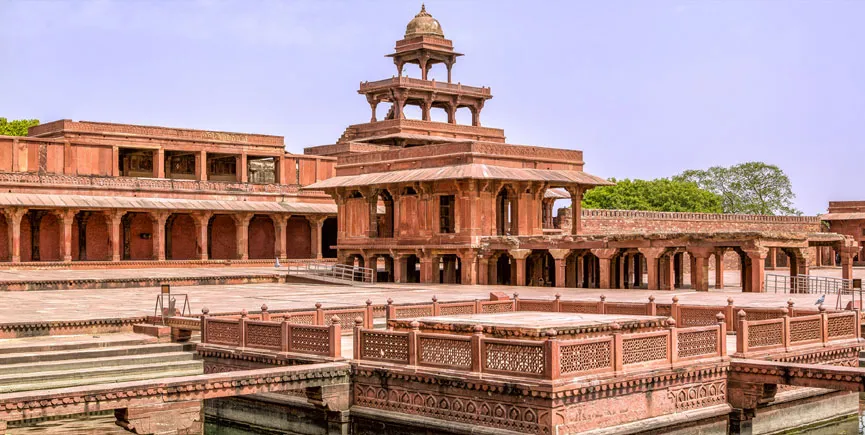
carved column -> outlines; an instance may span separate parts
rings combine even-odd
[[[111,249],[113,262],[117,262],[121,261],[121,239],[122,219],[126,212],[121,210],[113,210],[115,211],[106,212],[106,217],[109,227],[109,242]]]
[[[160,148],[160,149],[154,151],[153,160],[154,178],[165,178],[165,162],[164,149]]]
[[[646,259],[647,273],[647,290],[657,290],[661,288],[659,280],[660,279],[659,268],[659,259],[664,252],[664,248],[640,248],[639,251]]]
[[[243,183],[248,183],[248,173],[247,154],[243,152],[238,158],[238,162],[236,166],[237,181]]]
[[[377,106],[379,102],[377,99],[375,99],[368,95],[367,100],[370,106],[371,110],[371,115],[370,122],[372,123],[377,122],[377,118],[376,114]]]
[[[449,102],[446,108],[447,112],[447,122],[451,124],[456,124],[456,112],[457,108],[456,104],[450,103]]]
[[[555,287],[566,287],[566,259],[571,250],[565,249],[550,249],[549,252],[553,256],[555,263]]]
[[[290,215],[282,214],[270,215],[274,225],[274,234],[275,238],[274,251],[275,249],[274,256],[277,258],[282,259],[286,258],[287,246],[287,223],[290,218]]]
[[[433,264],[433,259],[431,254],[428,253],[419,255],[420,269],[420,282],[429,284],[434,282],[433,279],[433,269],[432,262]]]
[[[5,211],[5,215],[7,223],[7,230],[8,244],[10,252],[10,260],[14,263],[18,263],[21,261],[20,254],[20,244],[21,224],[23,216],[27,213],[28,209],[16,208],[10,208]]]
[[[166,222],[171,213],[168,212],[150,212],[153,228],[152,238],[153,248],[153,254],[156,260],[163,261],[166,259],[165,254],[165,228]]]
[[[209,234],[208,228],[210,220],[213,216],[213,212],[203,212],[193,215],[195,226],[197,233],[197,252],[200,260],[208,260],[209,244],[208,236]]]
[[[516,276],[516,282],[511,285],[526,286],[526,264],[525,266],[526,259],[531,253],[531,249],[512,249],[508,251],[515,260]]]
[[[377,211],[378,191],[374,189],[370,189],[365,195],[368,206],[368,218],[369,222],[368,229],[368,238],[377,238],[379,233],[378,230],[378,215]]]
[[[775,270],[777,266],[777,248],[768,248],[769,263],[768,268],[770,270]]]
[[[253,216],[254,215],[250,213],[233,214],[232,216],[236,223],[236,245],[237,249],[236,258],[242,260],[248,260],[248,232],[249,224]]]
[[[310,226],[311,244],[311,258],[322,259],[321,245],[322,243],[322,238],[321,234],[322,226],[326,216],[309,215],[307,219]]]
[[[571,196],[571,234],[574,235],[580,234],[582,229],[581,218],[581,202],[583,194],[583,190],[578,186],[572,186],[567,189]]]
[[[65,262],[72,262],[72,233],[75,216],[75,210],[63,210],[56,213],[61,226],[60,231],[60,237],[61,259]]]
[[[844,247],[839,250],[839,253],[841,261],[841,270],[843,279],[853,279],[853,258],[856,253],[856,249],[849,247]]]
[[[424,99],[421,106],[422,112],[422,120],[427,121],[431,121],[431,113],[430,113],[432,105],[433,96]]]
[[[599,260],[599,275],[598,288],[605,289],[611,289],[611,284],[612,271],[611,268],[611,260],[616,254],[618,250],[613,248],[605,248],[603,249],[592,249],[591,251]]]
[[[720,248],[715,251],[715,289],[724,289],[724,271],[725,273],[724,257],[726,250],[722,248]]]
[[[494,284],[496,283],[490,282],[490,268],[491,264],[490,259],[487,255],[478,254],[478,270],[477,274],[478,280],[477,284],[483,285]]]
[[[754,250],[746,251],[747,255],[750,260],[749,273],[747,274],[750,281],[749,291],[754,292],[764,292],[764,264],[768,251],[766,248],[760,248]]]
[[[469,250],[460,254],[461,268],[461,283],[465,285],[474,285],[478,283],[477,262],[477,252],[473,250]]]
[[[196,179],[200,181],[205,181],[208,179],[207,174],[207,151],[203,150],[195,155],[196,161]]]
[[[87,211],[83,211],[75,215],[75,219],[77,223],[78,231],[78,256],[77,260],[82,261],[87,261],[87,254],[86,250],[87,246],[86,228],[91,212]]]
[[[692,267],[691,274],[693,278],[692,281],[694,289],[698,291],[708,291],[709,289],[708,279],[709,269],[708,259],[712,252],[711,248],[692,248],[689,252],[692,259]]]
[[[407,257],[405,254],[393,253],[392,252],[391,256],[393,260],[392,272],[393,276],[393,283],[401,283],[406,281],[406,261]]]

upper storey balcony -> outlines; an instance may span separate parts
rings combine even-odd
[[[389,91],[392,89],[411,89],[421,91],[432,91],[452,95],[461,95],[473,97],[478,97],[487,99],[492,98],[491,89],[488,87],[479,87],[443,82],[434,80],[425,80],[403,76],[382,80],[361,82],[358,93],[363,94],[377,93],[383,91]]]

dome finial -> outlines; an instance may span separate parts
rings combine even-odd
[[[421,9],[409,23],[407,26],[405,36],[406,38],[415,36],[428,35],[444,37],[441,27],[438,21],[433,18],[425,9],[425,4],[422,3]]]

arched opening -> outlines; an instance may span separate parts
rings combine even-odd
[[[441,256],[439,274],[440,272],[440,282],[444,284],[461,284],[461,262],[458,255],[452,254],[446,254]]]
[[[394,262],[393,257],[387,254],[381,254],[372,257],[372,263],[371,267],[375,270],[376,282],[386,282],[390,283],[394,282]]]
[[[490,269],[491,276],[489,280],[490,283],[498,285],[515,285],[514,280],[516,276],[516,263],[514,259],[510,254],[504,252],[497,255],[497,256],[493,261],[494,267]]]
[[[431,108],[430,113],[430,120],[435,122],[448,123],[448,117],[447,110],[442,107],[433,105]]]
[[[337,258],[337,250],[332,247],[337,245],[337,236],[338,230],[336,217],[328,217],[323,221],[321,232],[321,240],[322,246],[320,247],[323,258]]]
[[[404,282],[409,283],[419,283],[421,275],[420,266],[420,260],[417,255],[412,254],[405,257],[405,263]]]
[[[6,217],[0,216],[0,261],[11,261],[11,251],[9,248],[9,237],[7,236],[9,233],[7,221]]]
[[[555,286],[555,261],[549,251],[543,250],[534,250],[526,259],[525,263],[526,271],[526,282],[522,285],[531,286],[537,286],[542,287]]]
[[[585,253],[584,251],[572,251],[565,257],[565,287],[574,288],[581,287],[583,271],[583,264]]]
[[[166,220],[165,237],[165,249],[166,259],[175,260],[189,260],[197,258],[198,254],[197,233],[194,219],[188,214],[173,214]]]
[[[249,224],[248,229],[248,246],[249,252],[248,257],[251,259],[272,259],[275,255],[275,230],[273,221],[269,216],[263,215],[254,215]]]
[[[419,105],[406,103],[403,107],[403,112],[405,119],[422,120],[422,109]]]
[[[502,236],[513,235],[517,235],[516,220],[517,215],[516,202],[516,194],[511,186],[503,186],[499,191],[496,197],[496,234]]]
[[[102,212],[81,211],[75,215],[72,230],[72,259],[75,261],[102,261],[111,260],[112,253],[109,236],[110,229],[106,216]]]
[[[378,238],[392,238],[394,235],[394,202],[392,197],[388,190],[381,190],[378,196],[377,207],[377,212]]]
[[[122,258],[125,260],[150,260],[154,258],[153,245],[153,219],[148,213],[126,213],[121,220]]]
[[[583,288],[599,288],[599,280],[600,276],[599,274],[600,260],[596,255],[589,251],[583,255],[582,260],[581,282],[580,285]]]
[[[286,232],[286,257],[290,259],[301,258],[312,258],[311,241],[311,230],[309,222],[304,216],[293,216],[287,221]]]
[[[472,125],[472,116],[471,109],[468,107],[462,106],[464,107],[458,107],[456,111],[456,124],[465,125]]]
[[[208,222],[208,258],[213,259],[235,259],[237,256],[236,221],[229,215],[213,215]]]

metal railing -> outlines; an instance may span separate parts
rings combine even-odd
[[[343,281],[367,283],[371,283],[375,282],[375,272],[373,269],[336,263],[325,264],[321,263],[307,263],[305,264],[294,264],[288,267],[288,271],[289,275],[309,275]]]
[[[862,289],[854,289],[852,280],[848,279],[808,275],[798,275],[794,276],[778,274],[766,274],[766,291],[777,293],[835,295],[835,309],[845,309],[848,301],[852,302],[852,306],[862,306]],[[832,302],[823,302],[827,305]]]

